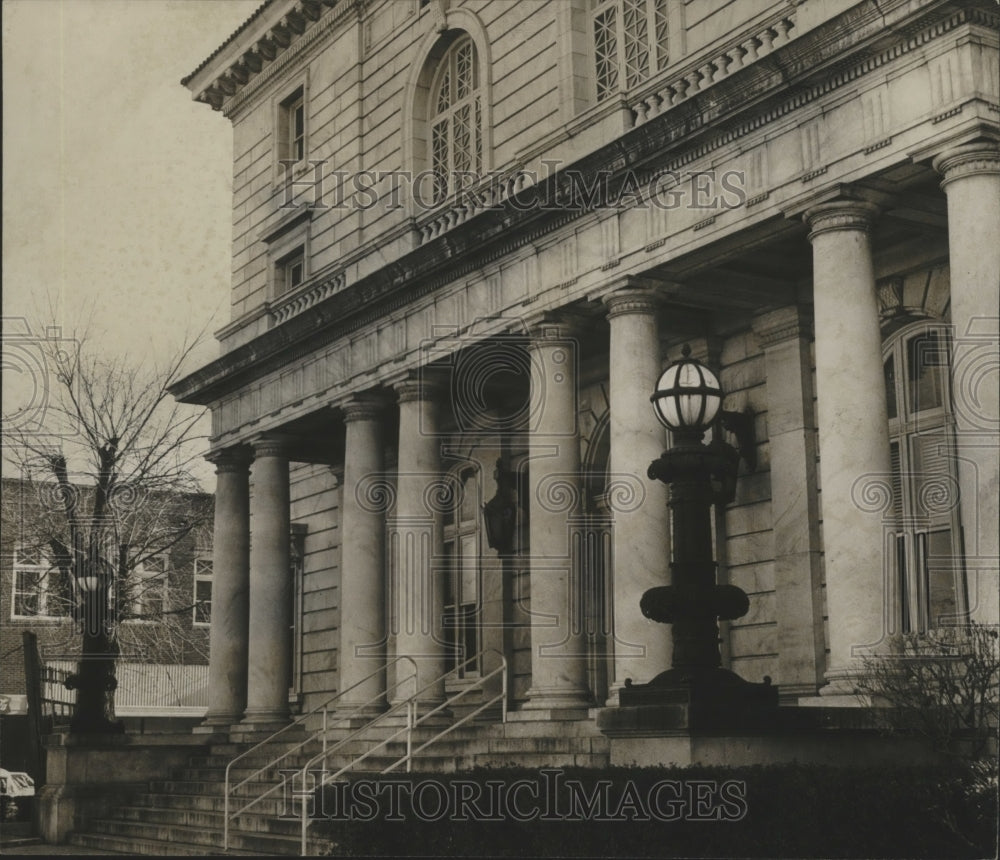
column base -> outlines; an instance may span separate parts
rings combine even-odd
[[[528,690],[528,701],[521,706],[521,711],[537,711],[541,710],[556,711],[565,709],[585,711],[594,706],[594,700],[588,690],[581,688],[552,688],[534,687]]]
[[[239,723],[243,715],[242,711],[222,714],[216,713],[208,713],[200,724],[196,728],[196,730],[207,729],[212,729],[220,727],[227,729],[234,724]]]
[[[287,709],[278,710],[266,709],[248,709],[244,714],[242,719],[235,721],[234,729],[238,727],[248,731],[264,731],[273,727],[275,731],[291,723],[291,717]]]
[[[859,670],[852,667],[828,669],[825,674],[826,684],[821,687],[818,692],[820,698],[833,697],[856,696],[857,681]]]

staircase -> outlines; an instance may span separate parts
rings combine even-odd
[[[363,773],[375,778],[382,774],[417,770],[423,773],[450,773],[480,767],[603,767],[609,763],[609,744],[585,711],[573,714],[575,719],[553,719],[553,715],[524,712],[508,716],[505,705],[507,690],[506,662],[501,660],[502,690],[489,699],[484,692],[489,676],[449,697],[442,705],[417,715],[419,697],[441,677],[372,719],[356,717],[370,702],[344,716],[332,717],[342,693],[270,736],[236,729],[227,742],[212,743],[162,780],[150,781],[146,791],[135,795],[108,816],[87,821],[85,828],[70,835],[71,845],[138,855],[201,855],[227,853],[252,856],[272,856],[329,853],[332,844],[313,835],[302,815],[302,792],[293,791],[309,773],[308,789],[315,785],[315,774],[325,773],[325,782]],[[415,674],[403,677],[403,684],[415,680]]]
[[[107,818],[89,821],[84,829],[70,835],[69,843],[77,846],[136,855],[200,856],[223,853],[224,783],[225,768],[235,755],[250,748],[250,744],[214,743],[162,780],[151,781],[147,789]],[[506,723],[471,723],[456,729],[415,758],[414,772],[452,773],[478,767],[603,767],[608,765],[608,742],[590,719],[558,721],[516,719]],[[283,800],[280,789],[234,819],[230,826],[228,853],[239,856],[299,856],[301,825],[290,800]],[[364,761],[364,772],[376,778],[379,771],[405,754],[405,742],[397,741]],[[362,749],[360,745],[331,757],[328,768],[346,767]],[[315,748],[307,746],[283,763],[290,770],[307,762]],[[309,854],[323,854],[330,847],[310,832]],[[262,790],[280,783],[282,776],[276,773],[261,777],[258,783]],[[438,730],[417,728],[413,744],[431,739]],[[247,773],[267,763],[265,755],[245,760]],[[304,731],[288,739],[289,747],[308,737]]]

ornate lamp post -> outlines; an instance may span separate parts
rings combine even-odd
[[[75,580],[80,591],[79,616],[82,639],[81,654],[77,672],[69,676],[64,683],[67,688],[78,692],[69,730],[74,734],[119,733],[124,732],[124,724],[111,718],[110,696],[117,686],[114,670],[116,651],[111,638],[114,619],[109,604],[111,586],[114,580],[114,567],[102,556],[96,547],[89,553],[77,552],[77,563],[83,568]],[[127,547],[123,544],[119,549],[120,560],[127,552]]]
[[[647,590],[639,603],[642,614],[655,621],[672,625],[673,655],[672,666],[645,685],[627,684],[620,694],[621,706],[687,703],[691,720],[733,716],[735,708],[777,705],[777,689],[769,683],[754,684],[721,667],[718,620],[742,618],[750,608],[746,594],[737,586],[717,584],[712,542],[711,506],[733,501],[740,452],[719,439],[704,445],[702,435],[719,418],[739,436],[741,450],[751,450],[749,416],[720,411],[724,394],[717,376],[690,355],[690,347],[685,345],[682,357],[664,371],[651,398],[658,419],[673,432],[673,446],[649,466],[649,477],[669,484],[673,532],[673,560],[670,566],[672,584]]]

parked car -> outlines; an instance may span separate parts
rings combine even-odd
[[[26,773],[9,771],[0,767],[0,821],[12,821],[17,820],[22,809],[28,806],[22,799],[35,796],[34,780]]]

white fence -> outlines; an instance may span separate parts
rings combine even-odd
[[[203,716],[208,709],[208,665],[118,663],[116,670],[118,684],[115,694],[115,711],[117,716]],[[72,701],[74,695],[64,688],[59,692],[56,684],[46,677],[42,696],[47,699]],[[66,660],[49,660],[46,665],[58,674],[76,672],[77,662]]]

